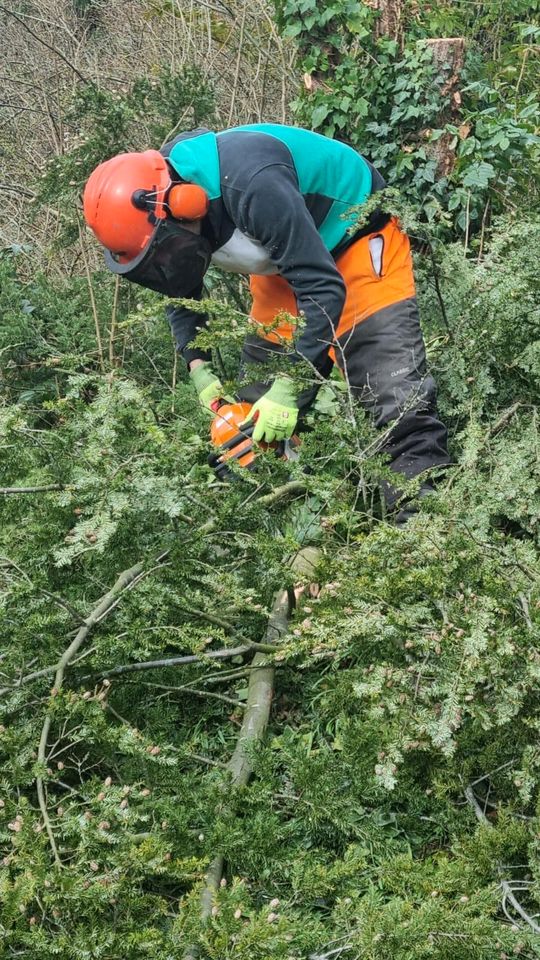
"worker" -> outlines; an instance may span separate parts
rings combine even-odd
[[[243,367],[280,358],[280,374],[241,384],[239,398],[252,403],[255,442],[288,439],[335,363],[344,374],[355,398],[373,414],[375,424],[385,432],[381,446],[392,471],[408,479],[449,462],[446,430],[437,415],[435,382],[426,369],[425,349],[419,322],[409,240],[396,219],[376,209],[363,224],[358,211],[370,195],[384,187],[384,180],[371,163],[346,144],[300,128],[278,124],[253,124],[215,132],[203,128],[181,134],[159,150],[121,154],[99,165],[90,176],[84,192],[84,217],[105,249],[106,264],[117,275],[173,298],[201,299],[205,272],[211,263],[226,271],[250,275],[252,331],[241,350]],[[206,317],[184,306],[168,305],[168,319],[202,405],[209,408],[224,394],[223,386],[211,366],[211,355],[193,343]],[[312,386],[301,390],[290,373],[299,360],[312,372]],[[401,498],[399,477],[383,486],[388,506],[393,509]],[[415,508],[405,504],[397,515],[397,522],[404,522]],[[429,477],[420,486],[420,494],[431,491]]]

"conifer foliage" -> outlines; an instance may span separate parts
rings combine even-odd
[[[209,420],[193,406],[191,388],[175,359],[159,296],[120,288],[88,258],[68,273],[63,254],[13,243],[0,253],[0,956],[10,958],[205,960],[483,960],[540,956],[540,870],[538,853],[540,620],[539,283],[540,214],[504,181],[503,196],[482,194],[481,216],[464,231],[441,201],[436,216],[387,194],[416,241],[418,290],[431,367],[439,384],[441,414],[449,425],[453,463],[407,527],[398,530],[384,514],[377,490],[388,469],[379,453],[380,437],[336,376],[321,393],[297,462],[261,452],[256,470],[219,483],[207,465]],[[209,276],[211,335],[228,389],[234,390],[246,316],[244,287],[228,287]],[[529,53],[521,60],[504,47],[486,59],[490,82],[505,85],[528,97],[535,33],[526,31],[526,9],[517,12]],[[267,669],[275,687],[268,728],[244,747],[242,777],[234,763],[257,669]],[[62,203],[62,163],[79,174],[80,144],[52,161],[43,188],[44,204]],[[440,31],[450,9],[419,3],[404,33]],[[371,7],[336,2],[341,30],[374,19]],[[100,4],[77,4],[81,27],[92,17],[88,44],[103,31]],[[86,96],[89,143],[107,135]],[[318,566],[299,573],[292,561],[310,546]],[[64,244],[80,242],[68,216]],[[411,198],[419,183],[411,171]]]

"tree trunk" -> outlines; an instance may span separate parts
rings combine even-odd
[[[464,60],[465,42],[463,37],[420,40],[418,45],[429,49],[438,74],[438,81],[443,102],[443,106],[437,121],[439,127],[454,121],[461,105],[461,96],[458,87]],[[446,132],[435,142],[428,145],[428,150],[437,160],[436,177],[440,178],[450,174],[455,164],[456,158],[455,152],[456,144],[455,135]],[[463,140],[468,134],[470,128],[465,124],[460,127],[460,136]]]
[[[374,0],[373,7],[379,11],[380,15],[377,21],[375,31],[377,37],[386,36],[402,45],[403,34],[401,17],[402,13],[402,0]]]

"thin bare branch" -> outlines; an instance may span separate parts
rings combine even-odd
[[[213,650],[199,654],[188,655],[156,660],[120,665],[99,674],[100,680],[128,673],[167,667],[173,667],[196,663],[205,663],[210,660],[221,660],[233,658],[257,650],[267,653],[273,652],[273,648],[267,644],[249,643],[237,647]],[[85,680],[90,679],[92,675],[81,678]]]
[[[112,588],[101,599],[85,620],[71,643],[57,662],[54,683],[51,692],[51,698],[57,696],[63,684],[66,669],[69,665],[92,629],[109,612],[116,606],[118,596],[130,588],[131,584],[139,578],[143,571],[143,563],[138,563],[120,574]],[[36,778],[38,801],[56,864],[60,866],[61,862],[47,809],[46,797],[43,777],[40,773]],[[42,727],[38,751],[38,763],[42,769],[46,766],[47,758],[47,743],[51,725],[51,701]]]
[[[82,82],[93,87],[93,82],[87,78],[66,58],[64,54],[55,47],[50,44],[32,30],[21,16],[17,15],[14,11],[7,8],[0,3],[0,10],[18,22],[24,29],[28,33],[39,43],[43,45],[61,59],[73,72]]]
[[[65,489],[65,486],[61,484],[56,483],[54,484],[43,485],[24,487],[0,487],[0,494],[6,495],[17,494],[28,494],[41,492],[58,491]]]

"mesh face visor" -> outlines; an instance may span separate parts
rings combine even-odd
[[[114,273],[140,285],[170,297],[187,297],[201,282],[210,262],[211,248],[206,238],[187,229],[177,222],[167,218],[159,221],[147,245],[138,256],[126,263],[122,263],[109,252],[105,251],[106,266]]]

